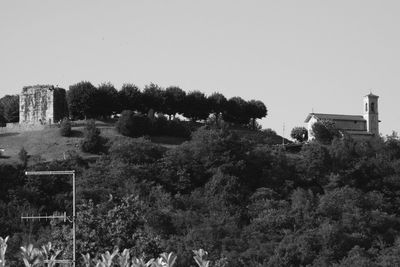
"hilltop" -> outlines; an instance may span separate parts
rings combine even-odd
[[[4,133],[0,134],[0,147],[5,150],[1,159],[0,163],[12,163],[18,161],[18,153],[23,148],[27,151],[32,162],[59,160],[65,159],[74,154],[78,155],[84,159],[98,158],[98,155],[82,152],[80,148],[80,143],[83,138],[85,121],[74,121],[72,129],[74,134],[70,137],[65,137],[61,136],[57,127],[48,128],[38,131],[27,131],[19,133]],[[96,121],[96,125],[100,130],[103,137],[107,138],[109,142],[113,142],[130,138],[122,135],[116,131],[114,123],[110,122]],[[150,139],[153,143],[156,143],[166,147],[173,147],[181,144],[189,139],[184,138],[165,136],[151,136]],[[243,129],[234,129],[240,136],[252,139],[262,138],[259,135],[260,132]],[[278,135],[270,134],[268,142],[272,144],[282,144],[282,137]],[[286,138],[284,143],[291,143]]]
[[[82,152],[80,148],[80,143],[83,138],[84,126],[84,121],[77,121],[72,128],[74,134],[70,137],[65,137],[61,136],[57,127],[36,131],[29,131],[18,133],[6,133],[0,134],[0,148],[6,149],[5,150],[0,162],[6,163],[10,163],[18,161],[18,153],[23,147],[27,152],[31,159],[35,162],[42,161],[61,160],[66,158],[72,154],[76,154],[85,159],[88,159],[99,156]],[[130,139],[128,137],[123,136],[116,131],[113,123],[107,123],[100,121],[96,121],[96,126],[100,129],[101,135],[105,137],[111,142],[123,139]],[[186,140],[183,138],[160,136],[155,136],[151,138],[152,142],[161,144],[168,147],[180,144]]]

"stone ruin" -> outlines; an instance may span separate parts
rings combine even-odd
[[[68,110],[66,98],[66,93],[65,89],[55,87],[51,85],[37,85],[33,86],[28,86],[24,87],[20,96],[20,107],[19,109],[20,117],[19,125],[51,125],[59,122],[64,118],[68,116]]]

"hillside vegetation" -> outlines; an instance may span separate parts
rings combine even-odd
[[[90,157],[94,155],[83,153],[80,148],[80,143],[83,137],[83,132],[84,124],[78,122],[77,126],[73,127],[72,137],[62,137],[59,132],[59,128],[50,128],[39,131],[31,131],[0,134],[0,148],[6,149],[0,162],[15,163],[18,161],[18,153],[23,148],[27,151],[33,162],[57,160],[62,160],[68,157],[72,154],[76,154],[84,158]],[[101,130],[103,135],[108,138],[112,139],[121,137],[114,129],[114,125],[109,125],[99,122],[96,123]]]
[[[335,139],[328,145],[315,142],[304,145],[298,154],[288,154],[280,147],[268,145],[266,136],[258,138],[241,136],[229,129],[202,127],[193,134],[190,141],[168,148],[153,143],[143,138],[124,138],[111,143],[106,153],[89,162],[77,155],[62,161],[40,162],[29,166],[28,170],[58,170],[73,169],[77,170],[78,228],[78,252],[95,258],[106,251],[113,251],[115,247],[126,248],[134,255],[142,255],[144,259],[157,258],[161,252],[174,252],[178,255],[176,267],[194,266],[192,250],[204,249],[209,252],[207,259],[217,266],[394,266],[400,262],[400,209],[400,139],[394,135],[384,140],[379,138],[357,143],[350,138]],[[25,167],[22,163],[17,165],[0,165],[0,236],[10,235],[6,257],[11,266],[21,266],[19,247],[23,244],[32,243],[37,246],[50,241],[63,252],[58,257],[67,259],[71,254],[70,224],[58,221],[24,223],[19,218],[20,214],[51,213],[55,211],[71,210],[71,185],[67,177],[26,177],[23,173]],[[77,266],[83,266],[83,258]]]

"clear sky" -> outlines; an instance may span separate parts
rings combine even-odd
[[[286,125],[286,137],[294,126],[303,126],[306,115],[310,112],[349,114],[363,114],[362,97],[371,91],[380,96],[380,130],[385,136],[393,130],[400,131],[400,114],[399,110],[400,90],[400,1],[340,0],[331,1],[311,0],[294,1],[259,0],[141,0],[92,1],[26,0],[0,0],[0,96],[19,93],[24,85],[53,84],[65,88],[82,80],[88,80],[95,85],[109,81],[119,89],[123,83],[130,82],[142,87],[152,81],[162,86],[177,85],[186,90],[199,90],[209,94],[217,90],[228,97],[240,96],[247,100],[254,99],[262,100],[268,108],[268,115],[262,122],[264,128],[272,128],[282,135],[282,125]]]

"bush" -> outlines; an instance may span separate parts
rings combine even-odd
[[[159,117],[154,120],[150,120],[147,116],[133,113],[135,112],[128,110],[126,110],[121,113],[121,116],[116,124],[116,128],[119,133],[126,136],[133,137],[140,137],[146,135],[162,135],[187,138],[190,137],[191,131],[188,123],[180,120],[179,119],[169,120],[163,116]]]
[[[119,133],[126,136],[133,137],[139,137],[145,135],[150,134],[150,120],[147,116],[136,114],[132,111],[128,110],[124,110],[121,114],[121,115],[116,125],[116,128]]]
[[[95,122],[94,120],[88,120],[85,128],[84,135],[84,139],[82,143],[81,144],[81,149],[83,152],[94,153],[98,153],[104,151],[105,147],[104,146],[106,142],[104,138],[100,136],[100,130],[96,127]]]
[[[61,136],[68,137],[72,135],[72,129],[71,122],[69,121],[70,120],[66,118],[62,120],[60,127],[60,132]]]
[[[294,127],[291,132],[290,136],[298,142],[302,143],[308,140],[308,130],[304,127]]]
[[[24,147],[22,147],[18,154],[18,157],[19,159],[26,168],[28,161],[29,157],[27,152]]]
[[[168,126],[166,131],[166,135],[177,137],[189,138],[191,134],[191,131],[187,124],[184,124],[186,123],[176,119],[175,120],[169,121],[168,122]]]
[[[113,160],[126,163],[133,164],[142,164],[155,163],[157,160],[161,159],[166,151],[166,148],[156,144],[152,143],[151,141],[141,137],[142,138],[128,139],[124,139],[118,142],[114,142],[111,146],[109,150],[110,158]]]
[[[191,133],[191,131],[186,122],[180,121],[179,119],[169,120],[168,120],[164,117],[159,117],[152,123],[152,127],[151,131],[152,135],[163,135],[176,137],[189,138]]]

